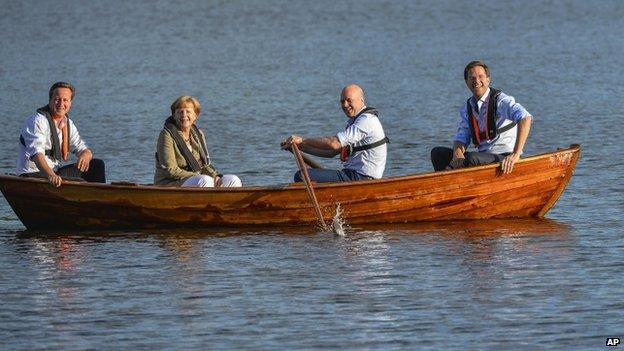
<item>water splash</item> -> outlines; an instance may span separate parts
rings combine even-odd
[[[342,212],[343,212],[339,203],[337,203],[335,214],[332,220],[332,225],[331,223],[332,230],[335,235],[344,237],[345,235],[345,222],[343,218],[341,218]]]

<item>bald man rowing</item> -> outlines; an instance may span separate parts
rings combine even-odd
[[[382,177],[386,163],[387,145],[388,141],[378,117],[378,113],[376,109],[366,106],[363,89],[354,84],[345,87],[342,91],[340,99],[342,109],[348,119],[345,129],[332,136],[312,138],[308,138],[297,135],[293,135],[284,140],[281,144],[282,149],[290,149],[292,144],[296,144],[302,152],[321,157],[331,158],[339,154],[344,165],[342,170],[319,169],[308,169],[309,174],[312,181],[321,182],[334,182],[378,179]],[[293,178],[297,182],[302,181],[301,175],[298,171]]]

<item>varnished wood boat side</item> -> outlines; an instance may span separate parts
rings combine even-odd
[[[570,149],[576,150],[576,152],[566,153],[554,155],[551,157],[554,159],[553,162],[561,162],[566,163],[566,159],[570,157],[569,165],[566,169],[566,173],[565,177],[559,184],[559,186],[552,196],[549,200],[540,211],[537,216],[543,218],[547,212],[551,209],[564,191],[568,184],[572,176],[576,166],[577,161],[580,156],[580,144],[574,144],[570,146]]]
[[[14,211],[27,228],[142,228],[188,226],[291,225],[315,223],[315,214],[302,184],[265,187],[224,188],[177,188],[137,185],[116,185],[68,182],[60,188],[53,188],[44,180],[0,175],[0,188]],[[512,174],[501,174],[496,164],[450,171],[387,178],[379,180],[345,183],[315,184],[315,190],[325,220],[330,220],[337,204],[342,204],[344,218],[350,223],[389,223],[460,219],[542,217],[553,206],[569,181],[581,147],[574,145],[567,149],[526,158],[518,161]]]

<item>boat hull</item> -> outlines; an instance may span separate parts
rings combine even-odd
[[[190,227],[265,225],[269,226],[292,225],[308,225],[316,222],[316,216],[304,186],[300,184],[264,187],[222,188],[181,188],[128,184],[105,184],[66,182],[60,188],[53,188],[46,180],[0,175],[0,189],[17,216],[28,229],[80,229]],[[569,148],[526,158],[517,162],[511,174],[502,174],[497,164],[463,169],[355,182],[315,184],[315,192],[325,220],[331,220],[339,203],[343,211],[342,218],[350,224],[379,223],[395,223],[460,219],[511,218],[543,217],[563,192],[571,177],[580,153],[580,145],[573,145]]]

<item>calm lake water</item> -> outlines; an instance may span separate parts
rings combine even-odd
[[[0,198],[0,350],[63,349],[364,349],[368,350],[407,349],[604,349],[607,336],[624,338],[624,242],[621,140],[623,102],[624,2],[618,1],[281,1],[149,1],[26,1],[0,1],[0,105],[4,124],[0,131],[0,172],[14,172],[18,132],[25,117],[47,102],[47,88],[57,80],[72,81],[78,88],[71,115],[97,156],[106,160],[109,181],[152,182],[154,145],[171,102],[180,94],[196,95],[204,105],[198,124],[208,132],[212,158],[221,171],[238,174],[247,186],[289,182],[296,167],[291,154],[279,150],[279,141],[289,134],[332,135],[346,122],[337,102],[341,87],[353,81],[365,88],[369,104],[378,108],[391,143],[386,176],[430,171],[429,150],[436,145],[450,145],[458,110],[469,94],[463,82],[463,68],[469,60],[484,59],[492,68],[492,85],[513,95],[536,117],[525,154],[546,152],[575,143],[582,144],[582,155],[570,185],[544,220],[458,222],[349,228],[344,239],[309,228],[292,229],[94,232],[41,233],[26,231],[5,201]],[[339,167],[337,160],[325,160],[326,166]]]

